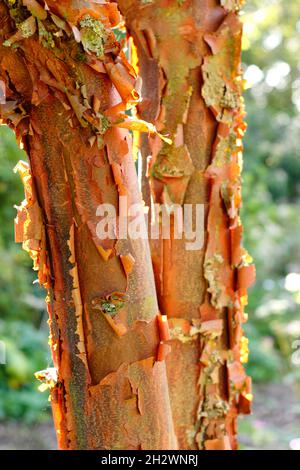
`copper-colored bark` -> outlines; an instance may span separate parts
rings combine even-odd
[[[241,362],[246,359],[247,340],[243,337],[241,325],[246,319],[244,312],[247,288],[253,280],[253,266],[249,266],[249,256],[241,247],[242,226],[239,218],[240,196],[241,141],[245,128],[243,121],[242,83],[240,74],[241,24],[236,13],[243,1],[211,0],[117,0],[137,50],[139,71],[143,80],[142,101],[138,108],[140,117],[154,123],[159,131],[173,139],[173,146],[168,146],[155,137],[142,137],[141,149],[144,163],[144,199],[148,205],[150,200],[149,186],[145,180],[146,161],[151,155],[149,173],[153,202],[168,204],[206,204],[205,247],[196,251],[186,251],[185,240],[161,240],[152,243],[152,253],[160,310],[169,317],[172,351],[167,360],[170,394],[176,432],[181,449],[236,449],[236,417],[238,412],[249,412],[251,399],[250,380],[245,374]]]
[[[59,445],[63,449],[168,449],[176,447],[172,424],[164,361],[156,361],[160,340],[157,319],[158,309],[148,245],[144,240],[109,240],[101,242],[96,236],[96,209],[100,203],[111,203],[118,209],[118,195],[128,195],[129,203],[139,201],[135,171],[131,156],[131,145],[128,131],[115,126],[116,121],[126,127],[125,107],[136,99],[134,88],[135,76],[111,30],[120,20],[115,4],[102,4],[77,0],[44,1],[28,0],[5,1],[0,0],[0,80],[5,84],[7,103],[1,105],[1,118],[15,130],[18,140],[23,143],[30,162],[30,168],[24,163],[17,166],[25,185],[26,200],[19,209],[16,224],[16,238],[33,257],[40,281],[48,290],[47,298],[51,336],[50,340],[57,377],[45,370],[44,377],[51,386],[51,397]]]

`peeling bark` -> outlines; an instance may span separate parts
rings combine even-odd
[[[141,136],[141,150],[143,161],[143,186],[145,203],[150,205],[149,182],[153,202],[167,204],[204,204],[206,215],[204,248],[194,251],[185,251],[186,240],[166,240],[152,241],[152,253],[160,310],[169,318],[172,351],[167,360],[170,395],[175,428],[181,449],[235,449],[237,445],[237,412],[249,413],[251,400],[250,379],[246,376],[242,364],[247,358],[247,341],[242,332],[242,324],[246,319],[247,289],[254,279],[254,270],[249,256],[241,246],[242,227],[238,212],[241,204],[240,185],[242,138],[245,130],[240,63],[242,26],[236,13],[244,1],[190,0],[117,0],[134,43],[133,58],[137,55],[139,72],[143,80],[142,101],[138,108],[139,117],[153,123],[159,131],[172,139],[173,143],[170,147],[154,136]]]
[[[174,449],[176,445],[173,429],[164,361],[157,361],[161,342],[157,317],[158,309],[148,244],[143,240],[99,240],[96,235],[97,218],[96,211],[100,203],[111,203],[118,209],[118,194],[128,194],[129,204],[139,202],[139,197],[128,128],[157,132],[152,126],[127,117],[124,112],[138,100],[138,94],[135,88],[136,77],[112,31],[120,20],[116,4],[75,1],[1,0],[0,8],[0,84],[5,84],[6,102],[0,105],[0,118],[15,130],[18,141],[24,145],[30,164],[21,163],[17,168],[23,178],[26,199],[18,209],[16,224],[16,238],[32,256],[40,282],[48,291],[47,299],[49,315],[50,341],[57,378],[50,371],[38,374],[49,384],[58,442],[61,449]]]

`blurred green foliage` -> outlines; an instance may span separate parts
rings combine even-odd
[[[300,160],[298,140],[300,125],[300,61],[298,52],[300,48],[300,2],[286,2],[282,0],[249,0],[242,15],[245,25],[243,64],[246,80],[254,85],[245,92],[248,128],[245,140],[243,187],[244,204],[242,214],[245,230],[245,245],[255,260],[257,267],[257,284],[251,289],[248,309],[249,321],[245,329],[249,337],[251,354],[248,370],[256,382],[277,381],[284,377],[292,382],[300,380],[300,367],[291,363],[292,341],[300,336],[300,219],[299,215],[300,199]],[[20,180],[12,171],[18,160],[27,158],[17,147],[13,133],[3,125],[0,129],[0,246],[0,340],[7,344],[7,366],[0,365],[0,419],[9,418],[26,420],[30,422],[44,419],[49,409],[47,394],[40,394],[32,374],[37,370],[46,368],[50,362],[47,344],[47,325],[42,300],[45,293],[33,283],[35,275],[31,269],[31,260],[13,241],[13,219],[15,215],[14,204],[19,204],[23,198],[23,190]]]
[[[287,5],[284,0],[249,0],[243,12],[244,35],[243,67],[248,85],[252,87],[245,92],[248,129],[245,140],[243,186],[244,204],[242,214],[245,230],[245,245],[255,260],[257,268],[257,282],[250,292],[250,300],[248,308],[249,322],[245,328],[250,339],[250,355],[249,372],[256,381],[280,380],[285,376],[293,380],[300,378],[299,367],[291,363],[292,341],[300,336],[300,246],[299,242],[300,226],[300,154],[299,150],[300,106],[299,52],[300,46],[300,2],[291,2]]]

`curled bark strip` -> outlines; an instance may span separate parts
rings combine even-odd
[[[137,100],[132,88],[135,77],[112,30],[120,22],[116,3],[90,2],[78,0],[47,1],[47,5],[41,1],[8,1],[0,0],[0,82],[6,93],[6,102],[0,104],[0,118],[15,131],[18,142],[23,144],[29,158],[30,167],[22,162],[17,168],[24,182],[26,200],[18,209],[16,224],[16,238],[32,256],[41,284],[48,289],[47,302],[50,330],[50,342],[57,379],[49,385],[59,447],[63,449],[148,448],[166,449],[176,447],[169,401],[164,362],[154,362],[160,342],[157,320],[158,309],[149,249],[145,240],[128,240],[126,251],[118,250],[118,239],[101,240],[97,234],[97,209],[102,202],[111,204],[119,215],[119,194],[128,194],[128,204],[140,203],[137,180],[131,152],[131,140],[128,130],[112,126],[111,116],[116,117],[112,109],[121,114]],[[121,73],[111,78],[106,69],[117,66]],[[135,426],[141,432],[133,437]],[[115,86],[123,81],[123,88]],[[9,45],[13,37],[14,46]]]
[[[45,229],[42,216],[42,211],[37,199],[36,191],[29,165],[25,161],[20,161],[15,168],[15,172],[19,172],[24,186],[25,198],[21,205],[17,209],[17,216],[15,220],[15,241],[22,244],[23,249],[29,253],[33,261],[33,269],[38,272],[39,283],[47,289],[51,286],[48,254],[47,253]]]

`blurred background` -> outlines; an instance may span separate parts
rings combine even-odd
[[[300,187],[300,153],[299,149],[300,113],[300,2],[287,2],[283,0],[249,0],[242,13],[244,24],[243,65],[247,87],[245,95],[248,129],[245,140],[243,187],[244,203],[242,213],[245,230],[244,244],[254,258],[257,268],[257,282],[250,292],[248,309],[249,319],[246,329],[250,342],[250,360],[247,372],[254,378],[254,415],[240,419],[240,440],[242,449],[300,449]],[[23,200],[23,190],[19,177],[12,172],[19,159],[26,159],[25,155],[17,146],[12,132],[6,126],[0,126],[0,360],[1,356],[1,341],[6,344],[7,365],[0,365],[0,449],[54,449],[55,441],[47,393],[41,393],[33,376],[34,371],[47,368],[51,363],[47,342],[48,338],[47,316],[44,309],[45,292],[34,283],[35,277],[29,257],[14,243],[13,222],[15,214],[14,206]]]

